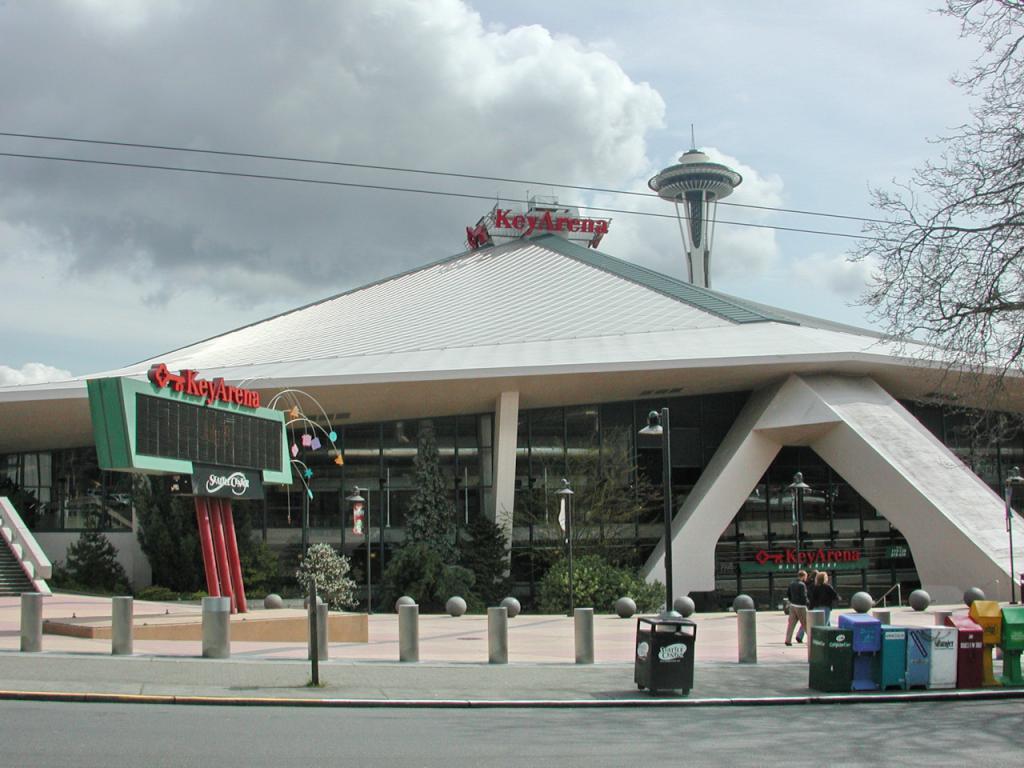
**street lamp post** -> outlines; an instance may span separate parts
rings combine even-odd
[[[803,517],[803,501],[805,491],[810,490],[812,488],[803,481],[803,476],[801,472],[797,472],[794,476],[793,481],[787,488],[792,494],[793,506],[793,523],[795,530],[796,546],[798,557],[801,549],[801,533]]]
[[[366,550],[366,574],[367,608],[368,615],[372,613],[371,551],[370,538],[370,523],[367,499],[361,495],[362,489],[358,486],[354,486],[352,492],[346,499],[352,505],[354,533],[363,533]]]
[[[1014,466],[1005,481],[1005,505],[1006,525],[1009,541],[1010,580],[1011,586],[1011,604],[1017,604],[1016,590],[1017,580],[1014,560],[1012,522],[1012,503],[1013,487],[1024,484],[1024,477],[1021,477],[1019,467]]]
[[[567,542],[568,566],[569,612],[570,617],[574,614],[574,592],[573,559],[572,518],[572,497],[574,493],[571,489],[568,480],[563,478],[561,488],[554,493],[560,497],[560,504],[564,505],[565,519],[565,534]]]
[[[670,436],[670,422],[669,409],[665,406],[660,412],[652,410],[648,416],[648,424],[638,432],[642,435],[660,436],[662,447],[664,514],[664,554],[666,599],[664,617],[676,617],[680,615],[674,609],[672,558],[672,533],[671,529],[672,517],[671,455]]]

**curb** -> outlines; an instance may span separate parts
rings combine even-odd
[[[352,708],[522,709],[669,707],[770,706],[907,703],[914,702],[975,701],[1024,699],[1024,688],[1016,689],[961,690],[762,697],[712,698],[575,699],[555,700],[536,699],[508,700],[482,699],[380,699],[237,697],[224,696],[121,694],[98,692],[19,691],[0,690],[0,701],[185,705],[200,706],[303,707]]]

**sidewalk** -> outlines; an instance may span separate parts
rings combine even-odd
[[[572,621],[569,617],[521,615],[509,621],[509,665],[488,665],[485,616],[421,616],[419,664],[398,664],[397,616],[371,615],[368,644],[330,644],[330,660],[319,664],[322,687],[312,688],[305,644],[233,643],[231,660],[202,660],[200,642],[136,641],[133,657],[110,657],[110,641],[43,635],[43,652],[23,655],[19,650],[19,598],[0,598],[0,698],[31,698],[216,703],[372,706],[592,706],[834,702],[909,698],[1024,697],[1024,689],[987,689],[983,691],[919,691],[884,694],[823,694],[807,689],[806,645],[784,646],[785,617],[779,611],[758,614],[758,664],[737,664],[736,620],[733,614],[698,614],[694,687],[688,696],[639,692],[633,682],[633,647],[636,622],[605,615],[595,617],[595,665],[575,665]],[[45,618],[109,614],[109,600],[57,594],[46,601]],[[893,608],[893,623],[917,626],[934,624],[933,614]],[[136,617],[173,610],[199,612],[196,606],[137,602]]]

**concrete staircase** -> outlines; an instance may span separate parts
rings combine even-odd
[[[0,597],[7,596],[17,596],[24,592],[34,592],[36,589],[24,571],[19,561],[4,542],[0,541]]]
[[[51,592],[46,582],[52,576],[52,565],[33,535],[7,497],[0,497],[0,596],[18,595],[23,592],[37,592],[48,596]]]

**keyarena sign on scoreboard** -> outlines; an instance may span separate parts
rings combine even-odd
[[[229,477],[237,470],[271,484],[290,484],[292,478],[282,411],[259,407],[259,393],[223,383],[223,379],[202,380],[196,371],[188,370],[173,374],[162,363],[151,367],[147,381],[123,377],[88,380],[87,385],[98,459],[101,469],[155,474],[194,475],[199,467],[217,468],[217,476]],[[199,488],[194,482],[193,492],[205,495]]]

